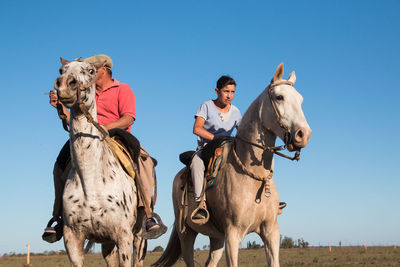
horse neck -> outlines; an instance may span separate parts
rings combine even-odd
[[[262,126],[261,116],[262,110],[266,108],[272,111],[272,107],[269,101],[266,101],[266,97],[268,97],[266,89],[250,106],[243,116],[239,128],[238,126],[237,136],[244,140],[266,147],[270,147],[275,145],[276,135]],[[236,143],[236,151],[243,164],[248,167],[256,169],[260,172],[273,169],[273,154],[262,149],[244,142],[239,139]],[[271,117],[269,118],[263,118],[271,122],[274,119],[270,111]]]
[[[85,192],[85,187],[90,188],[95,183],[104,165],[103,161],[107,159],[108,151],[105,147],[105,144],[102,140],[102,136],[98,129],[91,123],[87,119],[84,114],[81,113],[77,107],[71,108],[70,127],[70,137],[71,155],[72,165],[79,176]],[[89,112],[92,116],[94,120],[97,120],[97,113],[95,103],[89,110]]]

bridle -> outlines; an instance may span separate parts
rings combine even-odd
[[[234,144],[232,151],[233,156],[237,164],[244,173],[254,179],[262,182],[261,188],[264,187],[265,195],[268,199],[271,195],[270,186],[270,181],[273,176],[273,169],[267,169],[267,175],[261,176],[256,174],[244,165],[238,156],[236,152],[236,146],[237,140],[249,144],[265,151],[273,153],[285,158],[298,161],[300,158],[300,149],[298,149],[293,157],[288,156],[278,151],[284,150],[289,146],[294,146],[290,144],[291,136],[289,128],[283,124],[281,116],[272,97],[272,88],[284,84],[289,85],[293,87],[295,85],[289,81],[280,81],[275,83],[271,83],[268,87],[267,90],[271,104],[275,113],[276,119],[279,125],[284,131],[284,146],[265,146],[248,141],[242,138],[238,135],[235,137]],[[261,196],[258,192],[255,201],[257,204],[261,202]],[[267,131],[273,133],[271,129],[263,127]]]
[[[289,148],[293,148],[293,146],[290,142],[292,138],[289,128],[283,124],[282,117],[278,110],[275,102],[272,97],[272,89],[277,86],[284,84],[289,85],[293,87],[295,85],[289,81],[281,81],[270,84],[267,89],[268,95],[275,114],[275,117],[279,125],[284,131],[284,141],[285,145],[281,146],[265,146],[248,141],[244,139],[237,135],[235,139],[239,140],[243,142],[259,148],[265,151],[270,152],[285,158],[298,161],[300,160],[300,148],[295,152],[294,156],[291,157],[280,152],[277,152],[284,150],[289,147]],[[263,127],[267,131],[273,133],[271,129]]]
[[[77,90],[76,89],[77,95],[77,103],[80,110],[82,112],[89,122],[93,124],[100,132],[103,136],[103,138],[107,138],[108,134],[104,128],[97,122],[96,122],[88,111],[81,98],[81,92],[86,90],[92,86],[96,81],[97,79],[97,74],[91,81],[86,84],[84,84],[78,83]],[[62,121],[63,128],[68,132],[69,132],[68,126],[66,120],[66,116],[64,112],[63,111],[61,103],[57,103],[57,110],[59,117]]]

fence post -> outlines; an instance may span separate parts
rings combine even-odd
[[[331,252],[331,242],[329,240],[329,252]]]
[[[31,245],[27,244],[27,265],[31,264],[30,263],[30,246]]]

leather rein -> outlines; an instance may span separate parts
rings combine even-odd
[[[300,149],[296,151],[294,156],[291,157],[280,152],[292,144],[287,144],[290,142],[291,138],[290,132],[287,126],[284,125],[282,121],[281,116],[276,106],[275,102],[272,98],[271,92],[273,87],[284,84],[289,85],[293,87],[293,83],[289,81],[281,81],[276,83],[270,84],[267,89],[269,97],[276,116],[277,121],[281,128],[285,130],[284,138],[285,146],[265,146],[248,141],[242,138],[238,135],[235,137],[234,144],[232,151],[233,156],[236,162],[240,168],[245,174],[258,181],[262,182],[261,188],[264,187],[265,195],[267,198],[271,196],[270,187],[270,181],[273,176],[273,170],[269,169],[267,171],[267,175],[263,176],[257,175],[244,165],[238,156],[236,152],[236,144],[237,140],[251,145],[261,149],[264,151],[270,152],[280,156],[288,159],[293,160],[299,161],[300,157]],[[255,202],[260,204],[261,200],[261,195],[257,194]],[[273,132],[269,129],[265,128],[266,131]]]
[[[94,125],[100,132],[103,136],[105,139],[108,135],[108,134],[104,128],[97,122],[96,122],[88,111],[81,99],[80,91],[84,91],[89,88],[96,82],[97,76],[87,84],[79,84],[79,86],[76,91],[77,91],[77,103],[81,112],[84,114],[88,121]],[[61,103],[57,103],[57,110],[59,117],[62,121],[63,128],[68,132],[69,132],[68,126],[66,120],[66,116],[63,110]]]
[[[284,140],[285,146],[273,146],[267,147],[245,140],[237,135],[235,139],[237,139],[243,142],[259,148],[266,151],[276,154],[287,159],[299,161],[300,159],[300,149],[295,152],[294,156],[291,157],[280,152],[278,152],[286,149],[287,147],[292,146],[289,142],[291,141],[291,136],[289,128],[285,125],[283,123],[275,102],[272,98],[272,88],[276,87],[276,86],[284,84],[289,85],[293,87],[295,85],[289,81],[279,81],[281,82],[274,83],[269,85],[267,90],[273,109],[275,113],[277,122],[284,131],[285,132],[284,136]],[[265,128],[266,131],[273,132],[269,128]]]

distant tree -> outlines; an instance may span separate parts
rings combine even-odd
[[[153,252],[160,252],[164,251],[164,250],[162,246],[156,246],[153,250]]]
[[[288,237],[285,236],[282,240],[281,243],[281,248],[293,248],[294,246],[294,242],[292,238]]]
[[[255,241],[252,242],[248,241],[247,244],[247,249],[257,249],[261,247],[261,245],[256,243]]]

